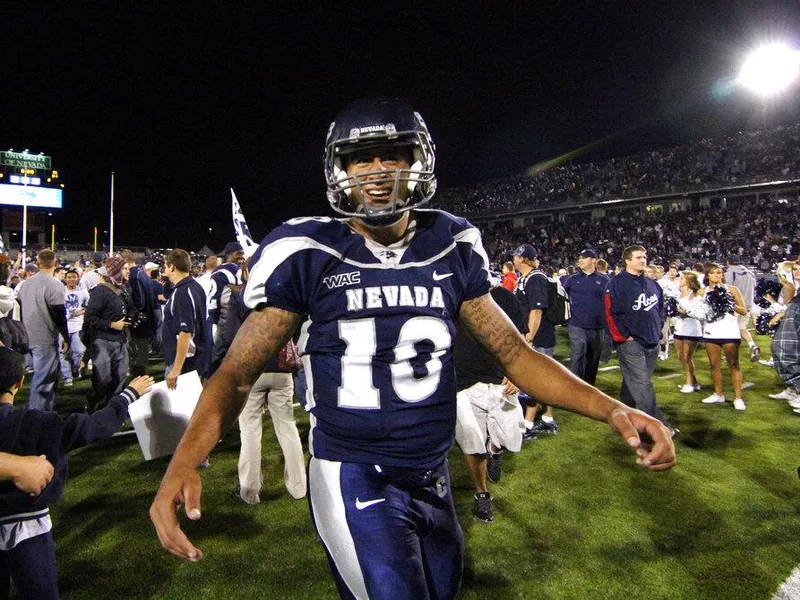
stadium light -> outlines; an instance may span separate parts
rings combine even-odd
[[[759,47],[748,56],[743,65],[738,78],[739,83],[762,97],[772,96],[782,91],[791,85],[797,77],[800,70],[800,53],[784,44],[774,43]]]

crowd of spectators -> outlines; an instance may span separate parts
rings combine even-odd
[[[599,257],[613,264],[619,261],[624,247],[633,244],[642,244],[647,248],[650,261],[660,265],[678,257],[687,261],[723,261],[730,256],[740,256],[743,263],[767,272],[778,263],[800,255],[800,233],[798,229],[800,206],[795,202],[763,196],[759,200],[745,199],[730,200],[725,208],[696,208],[673,212],[660,211],[642,214],[635,208],[615,210],[603,217],[592,219],[585,215],[566,215],[562,221],[545,225],[514,227],[512,220],[480,224],[487,253],[498,265],[506,260],[512,250],[522,243],[531,243],[539,252],[543,263],[556,269],[573,264],[578,252],[587,247],[594,248]]]
[[[719,139],[704,139],[666,150],[656,150],[609,160],[561,165],[543,169],[531,175],[525,175],[478,185],[441,190],[437,195],[437,206],[468,217],[491,213],[520,211],[547,206],[589,204],[614,199],[630,199],[794,179],[800,177],[800,123],[762,131],[742,132]]]

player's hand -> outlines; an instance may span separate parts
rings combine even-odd
[[[150,376],[136,376],[128,385],[134,389],[140,397],[141,396],[150,391],[154,382],[154,378]]]
[[[659,471],[666,470],[674,466],[677,461],[675,448],[672,439],[672,432],[658,420],[638,410],[626,407],[622,407],[614,410],[609,417],[608,422],[612,428],[618,432],[636,452],[637,456],[636,463],[652,471]]]
[[[511,395],[515,394],[519,392],[519,388],[509,380],[505,376],[501,384],[505,386],[504,389],[504,393],[507,395]]]
[[[195,562],[201,560],[203,556],[202,551],[191,543],[179,526],[177,518],[177,513],[182,503],[189,520],[200,520],[201,479],[195,469],[190,467],[175,467],[171,464],[166,473],[150,508],[149,514],[162,547],[171,553],[181,558]]]
[[[70,348],[70,345],[67,339],[62,339],[60,347],[60,350],[61,354],[65,354],[69,352]]]
[[[20,473],[11,480],[17,488],[28,493],[32,496],[38,496],[42,492],[52,479],[54,472],[54,467],[47,459],[45,455],[38,456],[19,456],[22,465]]]
[[[169,371],[166,377],[166,381],[168,389],[173,390],[177,389],[177,382],[180,372],[174,368]]]
[[[110,324],[111,328],[112,328],[118,331],[122,331],[125,327],[129,325],[129,324],[125,319],[121,319],[113,322]]]

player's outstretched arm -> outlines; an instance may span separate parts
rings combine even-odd
[[[171,553],[188,560],[199,561],[203,553],[191,543],[182,531],[177,521],[177,509],[183,503],[188,517],[193,520],[200,519],[201,480],[195,468],[211,451],[217,442],[232,425],[242,408],[253,383],[261,373],[267,361],[275,356],[292,335],[301,321],[301,315],[275,308],[267,308],[251,312],[240,329],[219,369],[206,384],[198,402],[197,407],[169,465],[150,509],[150,516],[162,546]]]
[[[652,470],[663,470],[675,465],[675,451],[670,431],[657,420],[640,411],[631,408],[617,401],[579,379],[556,361],[533,350],[502,311],[488,294],[463,303],[458,317],[476,340],[484,346],[498,361],[509,379],[521,389],[539,401],[606,422],[622,436],[637,451],[638,463]]]

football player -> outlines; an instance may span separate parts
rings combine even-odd
[[[276,354],[299,326],[301,333],[298,346],[308,379],[307,408],[311,413],[309,487],[312,518],[326,551],[341,596],[348,598],[451,598],[459,589],[463,565],[463,537],[454,511],[447,460],[456,420],[456,381],[451,350],[456,318],[498,359],[510,381],[541,401],[609,423],[636,450],[638,463],[651,470],[666,470],[676,462],[669,431],[656,420],[614,400],[576,378],[555,361],[534,351],[490,297],[488,262],[478,230],[465,220],[441,211],[421,208],[435,194],[434,147],[422,117],[398,99],[358,100],[339,114],[329,129],[324,160],[329,202],[344,218],[293,218],[269,233],[250,262],[250,278],[244,291],[245,303],[254,310],[243,325],[218,371],[207,383],[190,424],[168,468],[149,512],[163,547],[182,558],[199,561],[203,553],[190,542],[179,527],[176,512],[181,503],[190,519],[199,520],[201,484],[196,467],[234,422],[265,362]]]

